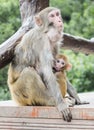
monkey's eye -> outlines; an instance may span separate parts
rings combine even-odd
[[[54,17],[54,14],[51,14],[51,17]]]
[[[57,60],[57,64],[58,63],[61,61]]]
[[[65,65],[64,61],[63,63],[62,61],[62,65]]]

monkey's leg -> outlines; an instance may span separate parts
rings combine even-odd
[[[21,105],[55,105],[55,102],[53,98],[48,90],[43,83],[40,77],[34,69],[30,67],[28,67],[24,69],[20,75],[20,76],[16,82],[15,83],[14,88],[15,88],[13,96],[12,96],[15,101],[16,99],[16,103],[17,102]]]
[[[34,84],[31,85],[31,90],[33,90],[32,96],[33,98],[33,103],[31,104],[36,105],[46,105],[51,106],[56,105],[55,102],[55,101],[51,94],[49,90],[44,84],[42,81],[41,76],[40,78],[40,74],[39,76],[35,69],[30,67],[29,71],[30,73],[30,78],[34,79],[32,81]],[[30,71],[31,69],[31,73]]]
[[[67,91],[69,95],[75,99],[75,104],[79,105],[84,104],[89,104],[89,102],[85,101],[81,101],[76,91],[73,87],[71,83],[70,83],[68,79],[67,80]]]

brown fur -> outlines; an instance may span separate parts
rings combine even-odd
[[[66,72],[65,74],[64,70],[61,72],[56,72],[56,74],[57,80],[60,86],[61,92],[63,97],[65,97],[65,96],[67,92],[67,84],[66,80],[67,82],[66,77]]]

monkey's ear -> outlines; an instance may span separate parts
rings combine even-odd
[[[68,63],[66,67],[67,72],[68,71],[71,70],[72,66],[72,64]]]
[[[40,17],[41,16],[35,16],[35,21],[38,26],[41,26],[43,22],[42,21]]]

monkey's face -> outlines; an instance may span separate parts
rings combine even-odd
[[[64,68],[66,64],[64,60],[62,59],[57,59],[55,62],[55,66],[54,67],[56,71],[60,71]]]
[[[63,29],[63,23],[60,11],[57,9],[56,10],[52,10],[48,15],[48,20],[51,25],[52,23],[54,27],[58,29],[58,31],[62,31]]]
[[[53,29],[57,30],[58,33],[59,31],[60,35],[63,30],[63,22],[60,11],[59,9],[52,7],[48,7],[38,13],[35,17],[35,21],[36,23],[42,31],[47,32],[49,32],[49,29],[53,28]]]

